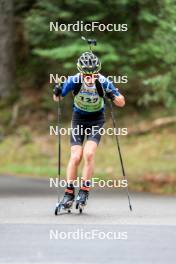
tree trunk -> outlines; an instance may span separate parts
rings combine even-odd
[[[9,95],[12,88],[14,84],[13,82],[14,72],[14,41],[13,26],[14,22],[13,9],[13,0],[0,0],[0,98],[2,98]]]

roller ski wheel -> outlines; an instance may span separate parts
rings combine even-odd
[[[63,207],[65,206],[58,204],[60,205],[56,205],[55,212],[55,214],[56,216],[63,212],[67,212],[69,215],[71,213],[72,205],[71,203],[70,207]]]
[[[55,215],[57,215],[62,212],[66,212],[70,214],[71,213],[71,209],[74,201],[74,196],[69,194],[65,194],[63,200],[61,202],[56,204],[55,213]]]
[[[56,203],[55,213],[56,217],[60,211],[59,205],[57,204]]]
[[[76,209],[80,211],[79,212],[81,215],[83,211],[85,206],[86,206],[89,193],[88,191],[83,190],[79,190],[79,191],[76,201]]]
[[[77,203],[76,205],[76,209],[79,209],[79,213],[82,214],[83,210],[85,205],[84,205]]]

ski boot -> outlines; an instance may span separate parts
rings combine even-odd
[[[86,187],[85,190],[83,186],[79,191],[76,199],[76,209],[79,209],[79,213],[81,214],[83,210],[87,203],[87,201],[89,194],[89,192]]]
[[[67,190],[66,188],[64,196],[62,200],[62,201],[56,204],[55,212],[55,216],[56,215],[62,211],[68,211],[66,212],[71,213],[71,209],[74,201],[75,195],[74,196],[74,191],[73,187],[72,189],[67,187]]]

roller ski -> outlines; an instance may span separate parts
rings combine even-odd
[[[79,210],[80,215],[83,211],[85,206],[86,206],[89,194],[89,191],[81,189],[80,189],[77,196],[76,201],[76,209]]]
[[[56,204],[55,213],[55,215],[59,215],[57,214],[64,212],[71,213],[72,206],[74,201],[74,195],[73,190],[70,194],[68,191],[67,193],[68,189],[65,193],[63,198],[62,201]]]

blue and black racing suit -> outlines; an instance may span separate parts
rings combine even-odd
[[[101,136],[100,132],[105,122],[105,118],[104,114],[105,106],[104,98],[100,96],[97,90],[96,84],[88,85],[83,81],[80,87],[79,91],[74,97],[73,111],[72,120],[72,126],[71,145],[82,145],[86,134],[88,140],[92,140],[98,144],[100,140]],[[74,92],[80,80],[80,73],[70,77],[63,83],[62,90],[62,97],[65,97],[70,91]],[[98,80],[101,85],[102,89],[104,93],[111,92],[116,96],[119,96],[120,94],[114,86],[112,82],[102,75],[98,73]]]

